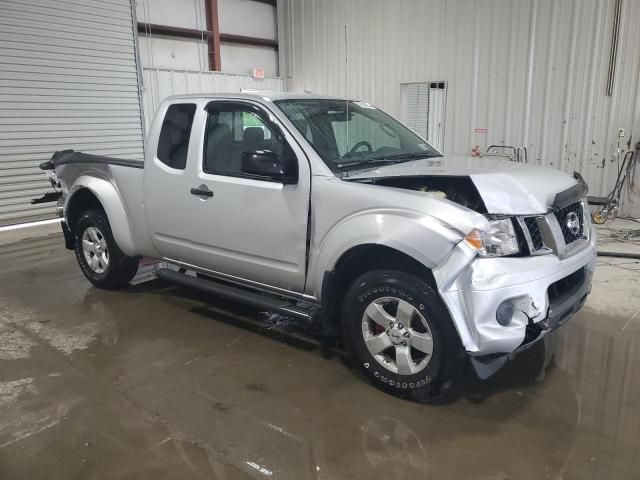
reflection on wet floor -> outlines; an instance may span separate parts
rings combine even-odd
[[[640,345],[640,321],[629,311],[608,306],[607,297],[619,297],[623,289],[640,298],[638,280],[631,276],[617,284],[603,265],[597,273],[593,294],[584,310],[546,342],[528,350],[488,381],[480,382],[469,373],[458,397],[443,405],[426,406],[395,399],[369,386],[350,366],[339,348],[323,350],[318,327],[153,281],[118,292],[100,291],[90,287],[58,240],[41,239],[0,247],[0,478],[77,478],[350,479],[354,478],[435,479],[626,479],[639,478],[640,418],[638,414]]]

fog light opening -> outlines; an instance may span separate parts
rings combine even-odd
[[[502,326],[508,326],[511,322],[513,318],[514,308],[510,301],[505,301],[499,305],[496,311],[496,319],[498,323]]]

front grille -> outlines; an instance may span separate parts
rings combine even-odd
[[[583,206],[581,202],[578,202],[555,211],[554,213],[562,231],[565,243],[568,245],[581,238],[584,238],[584,231],[585,227],[584,223]]]
[[[516,232],[516,236],[518,244],[519,251],[521,256],[524,256],[531,253],[529,245],[525,231],[526,230],[526,226],[518,220],[514,222],[514,228]]]
[[[531,239],[533,250],[536,251],[542,249],[544,246],[544,244],[542,236],[536,217],[525,217],[524,220],[525,225],[529,233]]]
[[[581,287],[585,280],[585,276],[584,267],[575,272],[557,281],[549,286],[548,290],[549,302],[553,306],[554,301],[563,296],[572,293]]]

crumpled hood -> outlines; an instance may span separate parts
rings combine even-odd
[[[479,157],[445,156],[443,157],[423,159],[385,166],[349,174],[348,180],[371,178],[414,176],[467,176],[471,178],[484,202],[488,212],[495,214],[540,214],[547,213],[557,194],[570,188],[577,184],[577,180],[568,174],[555,169],[518,163],[498,157]]]

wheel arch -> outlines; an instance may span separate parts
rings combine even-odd
[[[321,300],[323,319],[330,329],[336,329],[340,323],[340,310],[345,293],[349,286],[361,275],[369,271],[381,269],[390,269],[399,270],[416,276],[424,280],[437,291],[437,286],[432,270],[412,256],[398,249],[386,245],[375,243],[367,243],[352,247],[343,253],[338,259],[333,269],[325,272],[322,283]]]
[[[127,219],[127,215],[121,200],[114,186],[108,181],[92,177],[80,177],[74,186],[65,204],[64,216],[68,228],[74,234],[75,225],[83,212],[89,209],[96,208],[104,212],[111,228],[113,236],[119,248],[128,256],[136,256],[131,230]]]
[[[89,209],[94,208],[104,211],[104,208],[96,195],[89,188],[79,188],[70,196],[65,209],[65,221],[69,229],[72,233],[76,233],[75,228],[76,224],[83,212]]]

